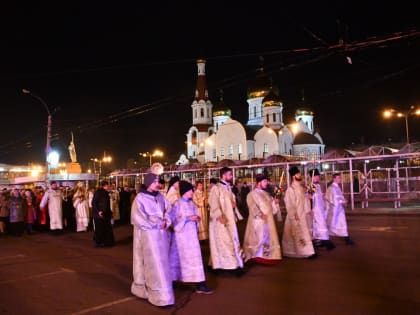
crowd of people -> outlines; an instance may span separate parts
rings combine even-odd
[[[282,195],[271,186],[269,179],[265,174],[257,174],[254,188],[242,196],[232,183],[233,176],[232,169],[225,167],[220,170],[220,179],[211,178],[205,194],[202,182],[198,181],[193,185],[177,176],[171,177],[167,191],[163,186],[158,174],[152,172],[145,175],[143,187],[134,200],[132,209],[133,239],[133,278],[131,292],[157,306],[166,307],[174,304],[174,288],[179,282],[193,285],[196,293],[212,294],[213,290],[207,286],[206,282],[200,242],[208,240],[210,251],[207,269],[215,274],[230,273],[239,277],[244,275],[244,264],[277,265],[283,257],[315,259],[317,257],[316,248],[323,247],[329,250],[336,248],[329,236],[342,237],[347,245],[354,245],[348,234],[344,207],[347,202],[340,189],[341,177],[338,173],[333,175],[332,181],[324,195],[319,184],[320,172],[316,169],[310,171],[311,183],[307,188],[302,183],[302,175],[297,167],[290,168],[291,184]],[[280,208],[280,198],[284,200],[286,211],[280,243],[279,222],[283,220]],[[242,244],[239,236],[237,222],[245,218],[247,222]]]
[[[289,169],[291,183],[284,192],[280,187],[273,187],[267,175],[258,173],[254,187],[249,187],[245,182],[240,189],[232,183],[233,177],[232,169],[225,167],[220,170],[220,178],[211,178],[207,188],[202,181],[191,183],[174,175],[167,184],[160,176],[160,172],[153,168],[144,176],[141,188],[138,193],[128,187],[116,189],[115,185],[102,181],[99,189],[88,189],[81,181],[72,189],[60,187],[53,181],[45,192],[42,188],[4,190],[0,196],[0,233],[21,236],[26,232],[30,235],[34,229],[59,234],[65,229],[80,232],[93,230],[95,247],[110,247],[114,245],[113,225],[118,223],[133,224],[133,279],[131,293],[157,306],[166,307],[174,304],[174,286],[179,285],[193,285],[194,291],[203,294],[212,294],[214,290],[207,286],[205,270],[216,274],[229,273],[238,277],[245,275],[244,266],[256,264],[278,265],[283,257],[317,259],[317,249],[321,247],[331,250],[336,246],[329,237],[342,237],[347,245],[355,244],[348,234],[344,208],[346,201],[340,188],[341,174],[333,174],[332,181],[324,193],[321,188],[319,170],[310,170],[310,185],[304,187],[302,174],[296,166]],[[208,263],[203,262],[202,245],[206,241],[210,250]],[[242,220],[247,220],[243,239],[238,232],[238,223]],[[284,202],[286,215],[283,220],[280,203]]]
[[[0,193],[0,235],[22,236],[25,232],[29,235],[36,231],[41,232],[49,231],[53,234],[58,235],[65,231],[85,232],[89,230],[95,230],[95,236],[102,233],[103,221],[109,220],[111,225],[129,223],[131,204],[135,196],[135,191],[127,186],[117,189],[112,185],[103,186],[99,189],[92,188],[88,189],[84,182],[79,182],[72,188],[63,186],[59,187],[57,182],[51,181],[48,189],[37,186],[32,189],[20,189],[15,187],[10,190],[6,188]],[[98,240],[95,244],[99,247],[109,245],[114,242],[103,242],[98,236]],[[109,208],[103,209],[103,197],[108,198],[104,203],[109,203]]]

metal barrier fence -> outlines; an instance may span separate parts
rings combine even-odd
[[[344,194],[349,199],[351,209],[355,209],[355,203],[360,203],[362,208],[369,207],[369,203],[391,203],[394,208],[400,208],[403,202],[420,204],[420,152],[414,153],[352,157],[311,161],[297,161],[287,162],[238,165],[233,161],[226,161],[214,167],[200,167],[165,170],[162,175],[167,183],[172,176],[176,175],[193,183],[199,180],[208,185],[210,178],[219,178],[219,171],[224,165],[233,169],[234,177],[234,183],[240,187],[246,183],[253,186],[255,182],[255,176],[260,173],[264,173],[269,176],[272,184],[287,189],[290,183],[288,172],[291,166],[298,166],[304,175],[304,184],[308,185],[311,179],[309,175],[311,169],[316,168],[321,172],[321,185],[325,191],[334,173],[339,173],[342,178],[341,188]],[[109,179],[118,186],[126,185],[133,186],[138,190],[142,182],[145,173],[125,171],[120,171],[112,174]]]

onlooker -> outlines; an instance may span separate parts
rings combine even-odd
[[[0,235],[5,235],[6,231],[6,225],[8,224],[9,214],[8,202],[9,194],[7,191],[3,191],[0,195]]]
[[[36,220],[37,213],[36,208],[37,210],[36,203],[36,197],[32,190],[30,189],[26,189],[25,192],[25,196],[24,196],[26,204],[27,209],[26,222],[26,230],[28,234],[32,234],[33,230],[33,225],[35,224]]]
[[[11,235],[22,236],[25,227],[24,222],[26,214],[27,209],[25,200],[22,197],[18,189],[14,187],[11,197],[8,202],[9,214],[9,231]]]
[[[122,224],[126,224],[129,222],[131,205],[130,195],[131,197],[130,189],[128,186],[124,186],[122,190],[119,195],[119,202],[120,216],[120,220]]]

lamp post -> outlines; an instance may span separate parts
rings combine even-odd
[[[384,111],[383,114],[385,118],[391,118],[392,116],[396,116],[402,118],[403,116],[405,120],[406,138],[406,142],[408,146],[410,144],[409,129],[409,116],[413,115],[420,116],[420,108],[416,108],[415,106],[410,106],[408,110],[406,111],[398,111],[394,109],[389,109]]]
[[[93,170],[94,174],[98,174],[98,180],[102,173],[102,163],[108,163],[112,162],[112,157],[104,154],[104,155],[102,159],[94,158],[89,159],[93,162]],[[96,164],[97,162],[99,165],[98,171],[97,173]]]
[[[52,115],[47,104],[41,97],[36,94],[32,93],[31,91],[26,89],[22,89],[22,92],[29,95],[33,97],[39,101],[43,104],[48,114],[47,133],[46,143],[45,154],[46,160],[45,169],[46,167],[45,174],[45,183],[46,187],[48,186],[50,169],[49,170],[49,165],[48,156],[51,150],[51,148],[50,141],[51,137]]]
[[[143,153],[139,153],[140,156],[145,157],[149,157],[149,166],[153,165],[152,164],[152,157],[163,157],[164,153],[163,152],[159,150],[155,150],[153,153],[147,152]]]

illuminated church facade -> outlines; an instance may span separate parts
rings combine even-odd
[[[325,146],[321,137],[314,129],[314,112],[306,108],[298,108],[295,112],[295,122],[288,124],[283,123],[283,103],[279,97],[277,88],[273,86],[270,78],[265,75],[262,62],[257,69],[257,74],[254,82],[249,85],[247,93],[248,113],[248,122],[244,125],[231,117],[231,110],[223,103],[223,94],[221,93],[220,99],[215,105],[210,101],[206,83],[205,60],[199,59],[197,63],[198,74],[195,95],[192,105],[192,125],[187,132],[187,160],[195,159],[202,163],[220,161],[224,159],[239,160],[248,160],[254,158],[265,158],[272,155],[290,155],[303,157],[309,160],[319,159],[324,152]]]

